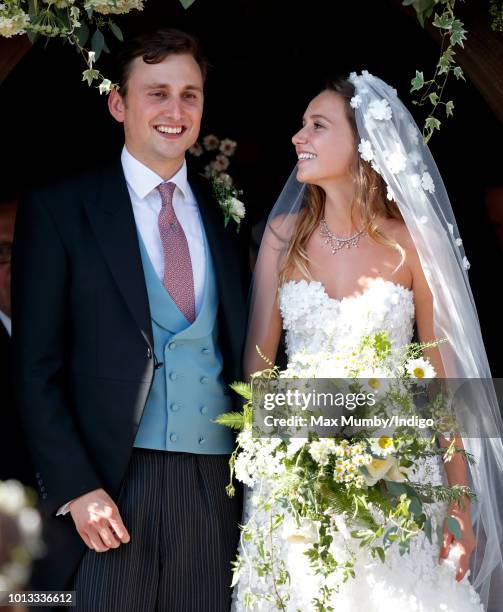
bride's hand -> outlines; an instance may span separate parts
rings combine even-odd
[[[456,581],[461,581],[469,568],[470,557],[475,547],[476,541],[471,520],[471,516],[469,506],[461,509],[458,503],[451,503],[448,508],[447,516],[452,516],[457,519],[460,527],[461,537],[457,541],[447,527],[447,517],[444,522],[443,531],[443,541],[439,555],[439,562],[448,557],[451,547],[455,546],[459,547],[460,551],[458,568],[456,574]]]

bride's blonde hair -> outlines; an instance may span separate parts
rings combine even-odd
[[[354,135],[354,160],[352,172],[355,184],[355,197],[351,207],[351,215],[357,206],[363,225],[370,238],[379,243],[396,249],[401,257],[399,267],[403,264],[405,257],[404,249],[395,241],[379,230],[375,221],[378,216],[403,220],[396,203],[387,199],[387,187],[385,181],[372,167],[369,162],[362,160],[356,147],[359,139],[354,111],[350,104],[351,98],[355,95],[354,86],[347,79],[336,79],[327,83],[324,91],[332,91],[344,100],[346,115]],[[298,214],[294,230],[286,251],[280,271],[280,287],[297,269],[307,279],[312,280],[306,248],[308,241],[318,226],[323,215],[325,202],[325,191],[317,185],[307,185],[304,204]]]

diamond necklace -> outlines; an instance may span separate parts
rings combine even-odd
[[[325,244],[328,244],[332,254],[334,254],[345,247],[346,248],[357,247],[360,239],[366,230],[364,229],[347,238],[341,238],[332,233],[329,228],[324,217],[322,217],[320,221],[320,233],[324,240]]]

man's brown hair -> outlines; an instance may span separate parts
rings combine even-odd
[[[141,57],[145,63],[151,64],[160,63],[170,55],[178,55],[187,54],[192,55],[200,68],[204,82],[207,75],[209,64],[202,52],[200,43],[194,36],[177,29],[166,28],[134,36],[125,43],[118,55],[116,67],[120,94],[124,98],[127,94],[127,85],[131,64],[137,57]]]

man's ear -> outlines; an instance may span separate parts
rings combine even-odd
[[[110,112],[115,119],[120,123],[124,122],[125,106],[125,102],[123,98],[116,89],[112,89],[108,97],[108,107]]]

